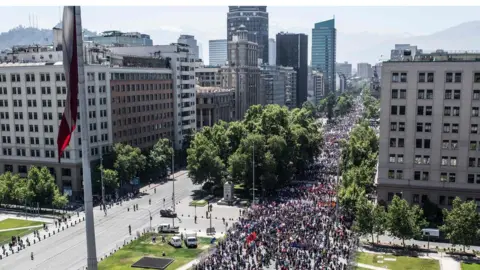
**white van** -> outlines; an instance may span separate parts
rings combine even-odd
[[[196,232],[186,232],[182,234],[184,241],[184,242],[187,247],[192,248],[197,248],[198,245],[197,240],[197,236]]]
[[[182,244],[181,238],[177,236],[175,236],[171,238],[169,243],[174,247],[177,248],[181,248]]]

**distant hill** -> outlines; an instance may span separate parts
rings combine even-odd
[[[4,50],[16,45],[34,45],[32,44],[44,45],[53,44],[53,33],[52,29],[41,29],[29,27],[18,26],[6,32],[0,33],[0,50]],[[97,35],[97,33],[84,29],[85,35],[93,36]]]

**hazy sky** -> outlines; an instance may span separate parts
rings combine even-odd
[[[397,35],[405,33],[416,35],[430,34],[464,22],[478,20],[480,12],[480,7],[279,7],[269,6],[268,10],[270,18],[270,38],[280,31],[303,32],[310,36],[314,22],[330,19],[335,15],[337,32],[345,33],[356,33],[367,32],[385,35]],[[201,44],[204,58],[208,58],[208,40],[226,38],[226,14],[228,6],[221,7],[82,7],[82,14],[83,24],[86,29],[99,32],[107,30],[136,31],[151,34],[155,44],[163,44],[177,41],[170,39],[178,34],[193,34]],[[50,28],[60,21],[60,7],[0,7],[2,14],[0,31],[3,32],[19,25],[29,26],[29,14],[36,14],[39,28]]]

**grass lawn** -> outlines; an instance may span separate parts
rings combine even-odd
[[[2,221],[0,221],[0,230],[5,229],[18,228],[31,226],[40,225],[41,225],[45,222],[33,221],[29,220],[15,219],[9,218]]]
[[[465,263],[461,263],[461,269],[464,270],[480,270],[480,264],[473,264]]]
[[[393,270],[439,270],[440,268],[438,260],[417,258],[404,256],[384,255],[375,254],[369,253],[357,253],[357,262],[374,266],[378,267],[387,268]],[[397,260],[395,261],[386,261],[385,258],[392,258]],[[378,257],[379,256],[383,256],[383,259]],[[382,263],[378,263],[378,261],[383,261]]]
[[[193,206],[202,207],[206,206],[209,203],[205,200],[194,200],[190,202],[189,205],[189,206]]]
[[[17,230],[3,232],[0,232],[0,245],[2,245],[7,243],[12,240],[11,239],[12,236],[18,236],[22,237],[32,232],[33,232],[34,229],[21,229]]]
[[[155,244],[151,243],[151,238],[152,234],[148,234],[127,245],[103,261],[99,262],[98,269],[113,270],[136,269],[140,268],[133,268],[130,266],[144,256],[153,256],[162,257],[162,252],[166,252],[166,257],[174,259],[174,260],[165,270],[171,270],[176,269],[188,263],[197,257],[201,253],[207,249],[210,245],[210,238],[198,238],[199,244],[197,249],[189,249],[183,246],[177,249],[171,246],[167,243],[161,243],[161,236],[159,235]],[[171,236],[166,236],[167,242]]]

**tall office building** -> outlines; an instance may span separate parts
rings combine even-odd
[[[343,63],[336,63],[336,71],[337,73],[345,75],[345,76],[347,79],[352,77],[352,64],[348,63],[349,62],[345,62]]]
[[[312,31],[312,67],[317,70],[323,72],[325,80],[325,94],[327,94],[331,91],[335,91],[335,78],[336,70],[335,72],[336,54],[336,35],[335,20],[331,19],[323,22],[316,23]]]
[[[269,38],[269,59],[268,64],[272,66],[275,66],[276,64],[276,43],[275,39],[271,38],[270,40]]]
[[[358,63],[357,66],[357,76],[366,79],[370,79],[373,75],[373,70],[371,65],[367,63]]]
[[[229,11],[227,15],[227,37],[228,41],[232,41],[232,39],[241,25],[245,26],[248,33],[248,40],[257,43],[259,48],[259,58],[262,59],[263,63],[268,63],[269,57],[269,43],[268,39],[269,35],[269,17],[266,6],[229,6]]]
[[[245,26],[241,25],[236,32],[231,41],[228,42],[228,60],[229,66],[221,73],[226,72],[227,76],[227,88],[235,88],[235,119],[239,120],[243,119],[245,113],[251,105],[262,104],[263,96],[261,92],[260,81],[260,70],[258,66],[258,54],[259,52],[257,44],[248,40],[248,32]]]
[[[304,34],[297,34],[280,32],[276,35],[277,50],[277,57],[276,64],[279,66],[293,67],[297,73],[296,106],[301,107],[304,102],[307,101],[308,91],[307,83],[308,71],[308,36]]]
[[[108,46],[153,46],[153,41],[149,35],[136,32],[126,32],[126,33],[118,31],[107,31],[103,32],[96,36],[84,37],[85,41],[89,41],[93,42],[97,44]]]
[[[180,35],[177,42],[180,44],[187,44],[189,47],[189,54],[190,58],[196,59],[194,60],[200,59],[199,52],[199,47],[197,43],[197,41],[193,35]]]
[[[378,201],[390,202],[395,194],[412,203],[421,203],[428,200],[442,207],[451,207],[453,199],[458,196],[463,200],[475,200],[480,207],[480,60],[480,53],[449,53],[442,51],[427,54],[420,53],[413,57],[409,53],[401,60],[383,62],[382,69],[381,93],[380,145],[377,184]]]
[[[218,40],[209,40],[209,65],[212,66],[222,66],[226,65],[227,61],[227,40],[225,39],[220,39]]]

